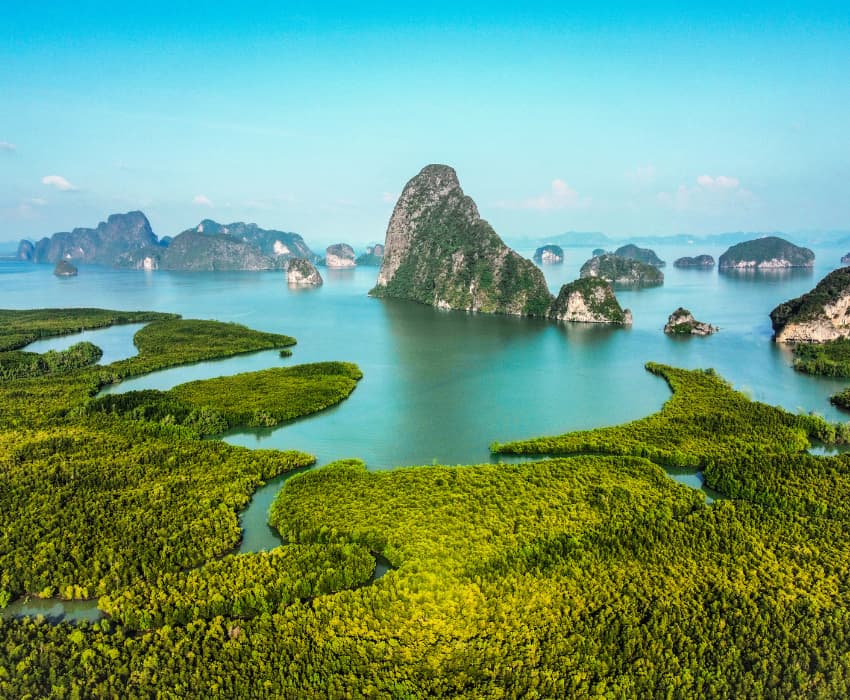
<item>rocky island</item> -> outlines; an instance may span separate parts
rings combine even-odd
[[[596,277],[604,279],[617,286],[641,287],[659,286],[663,283],[664,275],[657,267],[631,258],[627,258],[614,254],[604,254],[590,259],[581,267],[580,274],[582,278]]]
[[[356,267],[355,253],[354,249],[349,245],[344,243],[339,243],[327,247],[324,263],[326,267],[334,269],[345,269]]]
[[[564,254],[563,250],[560,246],[552,244],[548,244],[536,249],[532,259],[539,264],[559,264],[564,262]]]
[[[639,261],[643,263],[657,267],[662,267],[666,265],[665,261],[661,260],[654,251],[648,248],[641,248],[633,244],[627,244],[614,251],[614,255]]]
[[[710,268],[715,266],[715,259],[710,255],[705,254],[692,257],[687,256],[676,259],[673,264],[676,268]]]
[[[840,262],[845,265],[850,264],[850,252],[849,252],[840,258]]]
[[[313,264],[308,260],[301,258],[291,258],[287,265],[286,273],[288,285],[294,287],[320,286],[323,284],[323,280],[319,272]]]
[[[53,274],[58,277],[69,277],[78,275],[78,268],[66,260],[62,259],[56,265]]]
[[[697,321],[689,310],[679,307],[669,317],[664,329],[664,333],[671,335],[689,335],[706,336],[716,332],[718,328],[707,323]]]
[[[356,266],[369,266],[380,267],[383,259],[384,251],[384,247],[381,243],[376,245],[367,247],[364,253],[357,257],[356,262]]]
[[[43,238],[34,244],[27,240],[22,240],[18,247],[17,258],[36,263],[56,263],[62,260],[67,260],[93,264],[114,265],[122,255],[145,248],[157,246],[158,241],[145,215],[139,211],[132,211],[127,213],[110,215],[106,222],[100,222],[96,228],[76,228],[69,232],[61,232]]]
[[[833,271],[827,275],[809,292],[779,305],[770,312],[776,342],[799,343],[821,343],[842,338],[850,337],[850,267],[844,267]]]
[[[767,236],[761,238],[733,245],[719,258],[719,269],[736,269],[759,270],[780,269],[798,267],[813,267],[815,256],[813,251],[807,248],[797,246],[781,238],[774,236]]]
[[[556,320],[589,323],[606,323],[624,325],[632,325],[632,315],[630,311],[621,307],[609,282],[599,278],[588,277],[579,279],[562,286],[559,294],[551,306],[550,317]]]
[[[406,185],[396,204],[387,228],[384,255],[376,285],[369,293],[374,296],[414,300],[437,308],[532,316],[546,316],[552,300],[543,275],[538,267],[509,248],[486,221],[482,219],[473,200],[464,194],[454,169],[446,165],[428,165]]]
[[[317,259],[299,234],[263,229],[252,223],[237,222],[225,225],[208,219],[174,237],[165,236],[160,240],[152,231],[149,221],[141,211],[134,211],[123,214],[114,214],[95,228],[77,228],[70,232],[55,233],[36,242],[22,240],[18,246],[17,259],[38,263],[54,263],[62,260],[148,270],[161,269],[199,271],[224,270],[259,270],[284,268],[290,258],[297,257],[312,260]]]

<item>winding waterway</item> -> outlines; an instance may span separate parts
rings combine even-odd
[[[299,449],[315,455],[319,465],[347,457],[362,458],[370,469],[389,469],[404,465],[481,463],[500,459],[489,454],[489,443],[626,422],[657,411],[670,394],[665,383],[642,369],[651,360],[686,368],[712,367],[752,398],[796,411],[817,412],[832,420],[846,420],[848,416],[829,404],[828,396],[846,386],[845,380],[807,376],[792,371],[790,351],[771,342],[769,311],[781,302],[807,292],[824,274],[837,267],[844,250],[818,247],[815,270],[754,274],[675,269],[671,263],[677,256],[707,253],[718,256],[724,248],[680,246],[654,248],[667,263],[663,288],[617,291],[620,302],[634,313],[634,326],[624,329],[442,311],[408,302],[368,298],[377,268],[323,272],[326,285],[317,289],[290,291],[281,272],[244,272],[189,273],[124,271],[82,266],[77,278],[54,278],[51,267],[0,260],[0,291],[3,308],[94,306],[120,309],[177,312],[188,318],[212,318],[297,337],[291,359],[270,351],[171,369],[123,382],[106,391],[152,388],[165,389],[186,381],[289,364],[330,360],[356,361],[365,374],[351,397],[336,407],[277,428],[229,433],[223,439],[232,444],[255,448]],[[244,533],[239,552],[269,549],[280,542],[268,523],[268,507],[286,479],[284,475],[261,487],[240,517]],[[135,325],[45,341],[29,350],[59,349],[85,338],[104,348],[104,363],[130,356]],[[680,305],[690,309],[698,319],[720,326],[720,332],[707,338],[670,338],[661,332],[668,315]],[[574,279],[591,250],[567,248],[565,264],[543,268],[551,290],[556,293],[562,283]],[[679,481],[704,490],[699,473],[670,474]]]

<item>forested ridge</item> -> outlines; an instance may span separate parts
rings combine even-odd
[[[850,681],[850,457],[814,457],[805,452],[810,440],[845,441],[846,428],[751,401],[712,372],[648,365],[674,392],[660,412],[622,426],[494,445],[493,450],[541,456],[540,461],[448,467],[436,465],[370,473],[356,458],[292,476],[273,504],[271,519],[287,543],[271,552],[221,557],[239,536],[234,513],[261,480],[311,458],[298,452],[252,451],[200,439],[201,431],[184,418],[194,409],[239,417],[266,383],[283,381],[284,372],[245,381],[245,398],[216,410],[208,397],[233,389],[227,381],[121,399],[91,400],[100,378],[170,361],[152,353],[127,369],[85,367],[50,376],[0,380],[1,585],[10,595],[48,585],[67,595],[95,594],[111,617],[96,623],[51,625],[43,620],[0,620],[0,697],[543,698],[848,697]],[[708,506],[699,492],[671,481],[659,465],[698,467],[727,499]],[[295,371],[288,379],[356,379],[360,371],[343,362]],[[371,584],[372,551],[383,554],[395,568]]]

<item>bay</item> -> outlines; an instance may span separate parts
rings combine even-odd
[[[410,302],[368,298],[378,269],[322,270],[326,285],[317,289],[289,290],[282,271],[193,273],[126,271],[84,265],[76,278],[54,278],[51,267],[12,262],[0,262],[0,292],[4,308],[86,306],[178,312],[187,318],[213,318],[297,337],[291,359],[263,353],[177,368],[112,388],[165,388],[192,379],[248,371],[270,366],[329,360],[354,361],[365,375],[349,400],[320,414],[269,430],[242,431],[224,436],[228,442],[251,447],[299,449],[315,454],[320,465],[346,456],[364,459],[371,470],[430,463],[464,464],[490,461],[489,443],[625,422],[656,411],[670,394],[664,382],[642,370],[645,362],[654,361],[689,368],[712,367],[752,398],[794,411],[817,412],[834,421],[847,416],[828,403],[828,396],[845,386],[845,380],[805,376],[792,370],[790,350],[772,342],[768,312],[779,303],[809,290],[824,274],[838,266],[842,250],[818,247],[815,269],[743,274],[673,268],[674,258],[705,252],[718,257],[724,249],[660,246],[654,248],[667,262],[664,287],[642,290],[617,290],[622,305],[633,309],[634,325],[629,329],[442,311]],[[720,326],[720,332],[707,338],[670,338],[661,331],[668,315],[680,305],[690,309],[698,319]],[[590,250],[567,248],[565,264],[542,268],[552,291],[578,276],[578,269],[590,255]]]

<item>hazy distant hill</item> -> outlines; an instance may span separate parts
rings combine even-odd
[[[133,251],[158,245],[158,239],[152,231],[148,219],[141,211],[134,211],[124,214],[114,214],[95,228],[76,228],[70,232],[60,232],[44,238],[33,244],[27,240],[21,240],[18,249],[19,259],[40,263],[55,263],[63,259],[86,263],[113,265],[119,257]]]
[[[299,234],[274,230],[265,230],[252,223],[237,222],[225,225],[208,219],[174,237],[165,236],[160,240],[152,231],[148,220],[142,212],[134,211],[123,214],[114,214],[95,228],[77,228],[70,232],[59,232],[34,243],[25,239],[18,244],[16,259],[38,263],[55,263],[61,260],[132,268],[186,270],[252,270],[284,268],[288,260],[294,257],[307,259],[314,262],[318,259]]]

